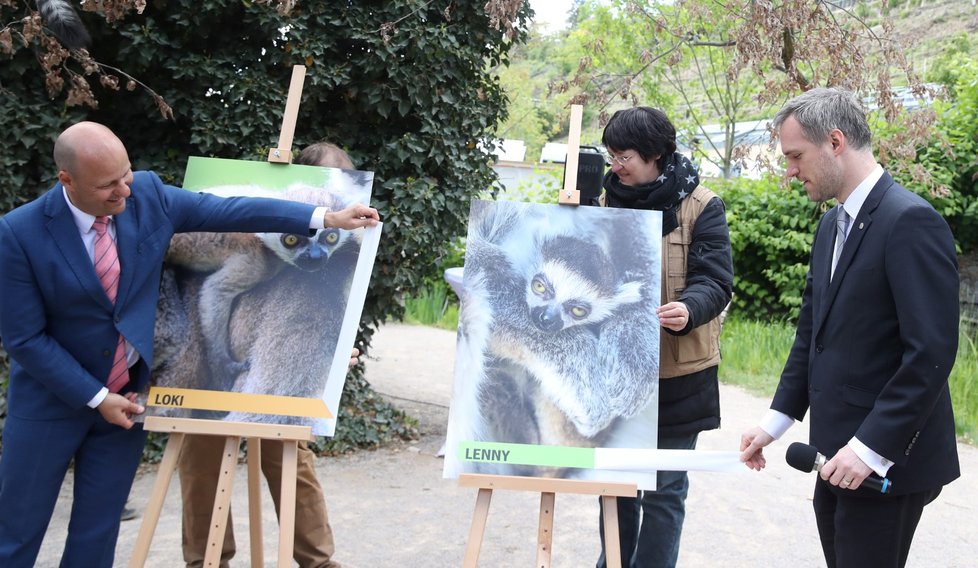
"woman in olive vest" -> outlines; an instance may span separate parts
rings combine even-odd
[[[733,272],[730,240],[723,201],[711,191],[699,185],[699,175],[688,159],[677,152],[675,128],[662,111],[648,107],[636,107],[615,112],[604,131],[602,141],[608,151],[611,167],[604,179],[600,205],[662,211],[662,292],[658,314],[662,328],[660,346],[658,440],[659,449],[694,449],[700,432],[720,427],[718,376],[720,329],[724,312],[731,299]],[[622,565],[633,568],[672,568],[676,563],[685,511],[688,480],[686,471],[658,471],[656,491],[639,491],[637,498],[617,498]],[[603,523],[601,530],[602,551],[597,568],[605,568]]]

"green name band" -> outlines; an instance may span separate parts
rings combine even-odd
[[[595,465],[595,448],[583,448],[491,442],[461,442],[458,446],[458,452],[457,456],[460,461],[498,463],[551,467],[568,467],[594,469]]]

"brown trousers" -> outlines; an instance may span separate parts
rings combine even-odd
[[[179,463],[179,473],[183,506],[183,528],[182,541],[183,555],[188,568],[200,568],[203,564],[225,439],[224,436],[186,435]],[[325,498],[314,468],[314,454],[305,442],[299,442],[298,449],[294,550],[293,557],[301,568],[336,568],[340,565],[330,560],[335,550],[333,536],[328,520]],[[275,440],[261,440],[261,468],[269,486],[277,516],[280,509],[280,496],[283,443]],[[221,568],[227,568],[236,551],[230,508],[220,564]]]

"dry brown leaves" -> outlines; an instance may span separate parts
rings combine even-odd
[[[92,89],[91,81],[95,79],[103,89],[118,90],[123,81],[128,92],[141,87],[152,97],[161,115],[166,118],[173,119],[173,109],[155,92],[145,84],[121,70],[95,60],[86,49],[68,50],[46,29],[40,15],[32,8],[23,19],[8,24],[0,32],[0,51],[7,55],[11,55],[20,49],[35,45],[38,64],[44,75],[45,88],[52,99],[65,92],[65,105],[98,108],[98,101]],[[89,0],[81,4],[82,10],[101,13],[108,22],[119,21],[131,12],[141,13],[146,7],[145,0]],[[1,5],[14,5],[10,0],[0,0]]]
[[[889,159],[913,156],[919,144],[926,140],[936,116],[931,112],[906,112],[894,96],[892,77],[897,75],[917,93],[927,91],[905,55],[905,47],[896,39],[889,21],[884,18],[882,25],[870,27],[850,10],[828,0],[677,0],[673,7],[683,15],[666,17],[655,5],[644,1],[630,0],[625,4],[625,14],[643,26],[642,51],[634,57],[640,66],[627,76],[608,76],[585,60],[574,76],[551,84],[552,92],[577,91],[572,100],[599,105],[606,120],[604,109],[614,100],[628,99],[637,104],[640,97],[631,90],[640,83],[637,79],[656,65],[680,65],[683,61],[682,46],[703,49],[732,49],[736,54],[725,74],[732,78],[750,72],[763,81],[755,96],[758,108],[776,107],[795,94],[820,86],[844,87],[871,98],[880,111],[879,119],[891,124],[887,139],[877,141],[879,160],[885,164]],[[602,53],[602,42],[595,40],[588,48],[595,53]]]
[[[484,9],[486,13],[489,17],[491,26],[498,30],[503,31],[507,38],[511,40],[515,38],[518,32],[516,25],[517,14],[522,4],[522,0],[490,0],[486,2]]]

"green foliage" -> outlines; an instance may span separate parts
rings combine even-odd
[[[534,167],[532,175],[522,178],[516,186],[495,192],[495,196],[489,191],[485,191],[480,195],[480,199],[515,202],[527,202],[549,204],[556,204],[558,200],[558,192],[562,186],[563,165],[538,165]]]
[[[353,372],[348,377],[338,418],[335,436],[331,438],[320,438],[309,445],[319,455],[332,455],[349,452],[359,448],[375,448],[394,439],[407,440],[419,438],[418,422],[403,412],[392,407],[373,390],[363,377],[362,365],[358,365],[358,372]]]
[[[726,383],[741,386],[756,396],[769,397],[773,395],[794,338],[794,327],[786,322],[761,322],[747,317],[730,317],[725,322],[721,338],[722,360],[719,370],[720,378]]]
[[[777,179],[771,177],[763,180],[736,179],[726,180],[709,180],[705,185],[717,193],[725,201],[734,262],[734,310],[746,318],[782,320],[795,317],[800,306],[814,230],[821,213],[821,206],[809,201],[804,191],[796,187],[780,188]]]
[[[928,68],[927,80],[938,83],[950,90],[953,99],[960,81],[971,73],[974,61],[978,54],[978,41],[973,40],[968,34],[958,34],[945,42],[941,51],[934,59]]]
[[[162,432],[149,432],[147,436],[147,440],[143,449],[142,460],[145,463],[155,464],[161,462],[170,434]]]
[[[361,325],[360,345],[363,350],[379,322],[403,316],[401,294],[436,276],[443,250],[436,246],[464,234],[470,199],[494,184],[496,178],[480,146],[506,116],[506,97],[491,69],[506,64],[509,51],[524,35],[511,40],[490,24],[483,1],[469,0],[441,3],[410,1],[337,3],[318,0],[300,1],[286,17],[268,6],[240,0],[162,0],[147,3],[144,13],[113,24],[87,17],[94,57],[146,82],[174,108],[173,121],[161,118],[152,99],[138,92],[110,91],[94,85],[98,110],[66,109],[64,98],[48,99],[35,58],[37,46],[0,56],[0,129],[11,141],[1,158],[0,199],[5,210],[31,199],[52,184],[55,172],[51,155],[54,137],[66,126],[82,118],[99,121],[113,129],[127,145],[134,169],[154,169],[170,182],[180,184],[188,155],[263,160],[278,138],[293,65],[307,66],[294,143],[296,148],[326,138],[346,148],[359,168],[376,172],[372,205],[378,207],[385,225]],[[411,430],[391,423],[403,420],[374,395],[358,370],[345,387],[336,444],[369,444]],[[0,23],[17,19],[21,11],[0,2]],[[525,29],[530,7],[524,1],[516,18],[517,29]]]
[[[978,383],[975,379],[978,375],[978,344],[974,327],[962,323],[957,358],[949,379],[949,386],[955,417],[956,431],[972,443],[978,442]]]
[[[440,328],[453,330],[457,328],[459,311],[458,300],[445,282],[433,281],[414,294],[405,296],[405,312],[404,321],[413,324],[435,326]]]
[[[503,88],[507,94],[509,117],[499,124],[495,134],[499,138],[523,140],[526,145],[526,155],[529,161],[535,161],[540,155],[543,147],[560,129],[562,115],[566,113],[567,95],[548,96],[548,79],[555,71],[550,58],[559,45],[556,38],[532,32],[526,45],[517,46],[512,52],[510,64],[496,70]]]
[[[978,248],[978,77],[978,61],[974,57],[978,52],[975,48],[963,47],[964,52],[958,51],[947,60],[946,68],[936,70],[936,76],[953,81],[948,87],[951,100],[935,102],[934,109],[937,113],[934,135],[925,146],[918,148],[915,157],[910,160],[895,160],[886,165],[907,187],[926,198],[947,220],[961,250],[970,251]],[[929,181],[919,174],[925,171],[931,174]]]

